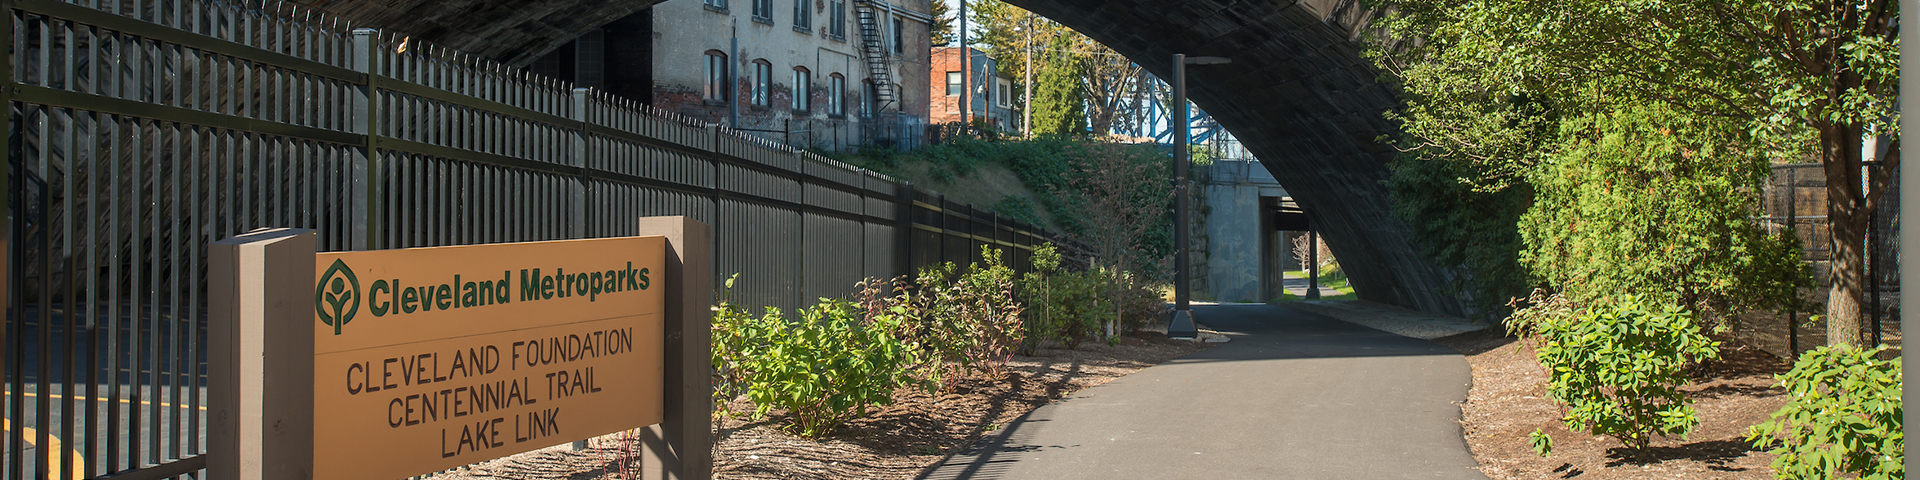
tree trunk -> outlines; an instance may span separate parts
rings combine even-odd
[[[1828,214],[1828,224],[1832,240],[1829,258],[1831,288],[1827,302],[1827,345],[1859,345],[1865,329],[1862,304],[1865,291],[1865,235],[1870,212],[1862,187],[1861,130],[1857,125],[1820,125],[1823,169],[1826,175]]]

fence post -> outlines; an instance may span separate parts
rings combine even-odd
[[[711,345],[710,326],[713,300],[712,277],[713,250],[708,249],[714,236],[711,226],[687,217],[646,217],[638,220],[639,236],[662,235],[668,239],[666,278],[681,280],[666,283],[665,359],[667,364],[663,423],[642,428],[642,478],[649,480],[706,480],[711,477],[712,459],[710,352]]]
[[[895,192],[897,209],[896,214],[899,221],[897,238],[898,246],[896,260],[899,266],[905,270],[901,275],[913,275],[918,266],[914,264],[914,239],[916,222],[914,214],[919,207],[916,202],[918,197],[915,187],[910,183],[896,184]]]
[[[4,377],[9,367],[8,359],[13,356],[13,351],[26,351],[8,342],[7,331],[12,329],[18,315],[12,305],[11,293],[26,276],[14,277],[13,272],[21,266],[15,260],[16,250],[13,241],[14,221],[10,218],[0,221],[0,246],[5,246],[5,253],[0,255],[0,350],[5,350],[5,354],[0,354],[0,378]],[[0,146],[0,206],[14,218],[24,218],[13,208],[25,202],[16,203],[13,196],[21,190],[14,187],[15,177],[12,166],[17,156],[11,142]],[[0,22],[0,39],[9,51],[13,51],[13,21]],[[12,59],[0,59],[0,79],[9,83],[15,78]],[[0,116],[0,133],[12,137],[17,133],[11,115]],[[12,109],[13,89],[10,85],[6,88],[0,88],[0,108]],[[0,468],[0,475],[25,476],[22,467],[16,464],[11,470]],[[0,13],[12,14],[16,2],[0,0]],[[9,415],[14,413],[10,410],[0,415]],[[20,458],[9,454],[6,458]],[[24,419],[24,415],[13,417]]]
[[[573,239],[587,238],[588,234],[588,192],[591,177],[587,168],[587,159],[590,152],[587,129],[590,88],[575,88],[572,92],[571,119],[579,123],[572,126],[572,165],[580,168],[581,174],[572,179],[572,185],[570,189],[571,203],[569,210],[570,225],[569,234]]]
[[[375,205],[380,197],[379,178],[378,130],[379,96],[377,88],[378,69],[372,65],[379,59],[377,31],[370,29],[354,29],[351,34],[349,47],[352,57],[351,68],[365,75],[363,83],[355,86],[351,110],[353,117],[349,123],[354,132],[363,135],[365,140],[354,153],[349,174],[351,178],[350,250],[366,250],[380,247],[377,227],[379,209]]]
[[[1868,349],[1880,344],[1882,339],[1880,287],[1879,278],[1881,271],[1880,266],[1879,211],[1884,202],[1880,202],[1869,214],[1869,230],[1865,242],[1867,262],[1868,288],[1871,328],[1871,342]],[[1872,179],[1871,171],[1884,169],[1884,165],[1877,160],[1864,166],[1870,172],[1862,178]],[[1883,192],[1868,192],[1879,193],[1885,198]],[[1863,182],[1871,186],[1871,181]]]
[[[311,479],[313,474],[314,327],[311,297],[314,289],[315,231],[303,229],[261,230],[212,243],[208,253],[209,310],[207,478],[226,480]]]
[[[572,92],[572,119],[578,122],[572,133],[572,164],[581,168],[582,174],[572,180],[569,236],[575,239],[587,238],[586,227],[588,221],[586,202],[586,184],[589,180],[586,167],[586,160],[589,148],[587,140],[588,130],[588,97],[591,91],[587,88],[575,88]],[[589,447],[589,441],[579,440],[572,443],[571,447],[573,451],[586,451]]]
[[[809,182],[806,176],[809,163],[798,149],[791,151],[795,173],[800,174],[797,191],[799,208],[795,212],[797,220],[796,224],[800,246],[798,253],[793,260],[796,278],[794,285],[794,307],[795,311],[808,305],[810,284],[806,261],[808,253],[806,246],[808,217],[806,208],[813,206],[808,202],[807,189]]]
[[[939,255],[937,260],[931,264],[937,265],[948,260],[947,243],[947,237],[952,234],[948,231],[947,225],[950,218],[950,206],[944,194],[938,194],[939,220],[936,226],[940,230],[938,248]]]

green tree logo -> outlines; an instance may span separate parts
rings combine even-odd
[[[336,335],[340,335],[344,325],[350,322],[357,313],[361,302],[357,293],[361,288],[356,276],[350,268],[341,260],[336,259],[316,285],[316,311],[324,324],[334,327]]]

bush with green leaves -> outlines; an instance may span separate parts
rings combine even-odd
[[[1570,430],[1614,437],[1627,447],[1644,452],[1654,435],[1685,437],[1699,422],[1690,400],[1678,387],[1688,382],[1686,367],[1694,362],[1719,358],[1719,344],[1703,335],[1692,314],[1678,306],[1649,297],[1620,294],[1581,308],[1572,308],[1557,296],[1543,298],[1536,293],[1536,303],[1509,318],[1508,328],[1517,333],[1531,333],[1535,338],[1537,360],[1549,370],[1548,393],[1554,401],[1567,407],[1563,420]]]
[[[1777,377],[1787,391],[1788,403],[1772,415],[1772,420],[1753,427],[1747,437],[1757,447],[1777,456],[1772,466],[1779,479],[1823,479],[1854,475],[1862,479],[1904,479],[1903,388],[1901,359],[1880,360],[1887,347],[1867,350],[1847,345],[1834,347],[1823,347],[1803,354],[1790,372]]]
[[[1019,347],[1027,332],[1021,319],[1024,308],[1014,297],[1016,273],[1005,265],[1001,250],[982,246],[982,263],[971,264],[963,270],[950,262],[922,269],[918,277],[919,291],[910,304],[918,323],[913,338],[940,362],[931,376],[947,384],[976,370],[997,375]]]
[[[1101,272],[1108,276],[1117,291],[1114,296],[1118,305],[1118,326],[1122,335],[1141,329],[1152,323],[1163,319],[1169,307],[1159,290],[1136,274],[1104,268]]]
[[[712,323],[708,323],[708,329],[712,334],[710,353],[712,360],[712,379],[714,383],[714,407],[712,417],[717,420],[733,417],[732,403],[734,398],[747,395],[747,352],[755,342],[761,342],[760,334],[753,329],[758,318],[744,306],[733,299],[733,283],[740,279],[738,274],[726,277],[726,288],[720,291],[712,308]]]
[[[868,316],[857,303],[823,298],[820,304],[799,311],[799,318],[791,322],[777,309],[769,308],[764,315],[754,316],[728,301],[715,308],[713,361],[719,376],[715,399],[721,408],[715,412],[726,416],[725,402],[743,392],[756,406],[754,418],[763,418],[777,407],[789,414],[788,432],[813,439],[827,434],[846,422],[865,415],[869,406],[891,405],[896,389],[921,383],[910,375],[909,366],[917,363],[918,349],[894,335],[909,318],[891,311]]]
[[[1800,250],[1793,236],[1765,230],[1754,218],[1760,215],[1760,190],[1770,172],[1766,150],[1735,122],[1692,115],[1660,102],[1646,102],[1562,119],[1560,143],[1529,178],[1536,191],[1535,201],[1518,223],[1526,247],[1519,258],[1537,278],[1577,302],[1584,303],[1625,291],[1658,294],[1719,326],[1718,320],[1749,310],[1783,310],[1795,306],[1795,288],[1811,286],[1810,270],[1799,260]]]
[[[1107,293],[1107,279],[1095,272],[1074,272],[1061,269],[1061,255],[1051,243],[1034,250],[1032,258],[1033,268],[1021,281],[1021,294],[1029,306],[1027,329],[1034,338],[1024,346],[1030,352],[1038,348],[1038,341],[1045,340],[1058,342],[1071,349],[1099,336],[1103,322],[1113,314],[1113,304]]]

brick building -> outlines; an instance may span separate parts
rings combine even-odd
[[[670,0],[616,21],[580,37],[535,61],[528,69],[645,102],[663,109],[752,132],[796,147],[843,149],[871,143],[912,147],[922,142],[929,100],[916,85],[926,85],[932,21],[929,0]]]
[[[964,121],[984,121],[989,125],[1011,131],[1021,131],[1019,121],[1014,114],[1013,81],[999,70],[996,62],[975,48],[939,47],[933,49],[928,96],[930,100],[929,121],[935,124],[957,123]],[[962,92],[967,89],[973,90],[966,98],[967,109],[973,113],[962,118]],[[963,67],[961,51],[970,53]]]

